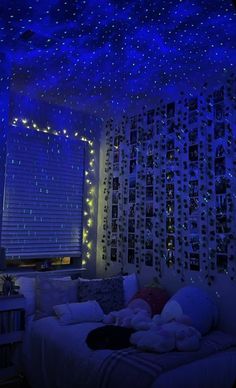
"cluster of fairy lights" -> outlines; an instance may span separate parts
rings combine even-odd
[[[86,198],[84,203],[83,232],[83,245],[84,249],[82,263],[83,267],[91,257],[93,246],[92,237],[93,219],[95,215],[94,202],[95,197],[96,193],[95,186],[93,185],[93,181],[95,173],[95,157],[94,142],[85,136],[79,137],[79,132],[76,132],[72,135],[68,133],[67,129],[63,129],[62,131],[58,131],[54,130],[49,126],[45,128],[40,128],[36,123],[25,118],[15,118],[11,121],[13,126],[22,125],[28,129],[34,129],[34,130],[59,136],[63,136],[67,138],[73,138],[75,137],[88,144],[89,159],[88,166],[85,172],[85,186]]]

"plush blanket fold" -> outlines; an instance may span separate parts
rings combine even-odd
[[[148,352],[143,352],[139,350],[131,348],[114,352],[105,359],[100,369],[99,382],[98,388],[130,388],[135,381],[135,388],[150,387],[155,380],[162,372],[166,372],[179,366],[193,362],[227,349],[232,346],[236,346],[236,339],[222,332],[214,331],[201,339],[201,345],[199,350],[194,352],[179,352],[175,351],[163,354],[152,353]]]

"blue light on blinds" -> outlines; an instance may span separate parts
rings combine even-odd
[[[58,136],[29,129],[16,127],[10,127],[7,141],[6,172],[4,190],[4,201],[2,223],[2,245],[6,250],[6,258],[44,258],[70,256],[75,257],[81,255],[82,245],[83,187],[84,177],[84,142],[77,140],[73,140],[62,136]]]

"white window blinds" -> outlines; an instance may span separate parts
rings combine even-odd
[[[6,259],[20,258],[24,259],[61,257],[65,256],[76,257],[81,254],[82,246],[82,235],[84,160],[84,142],[77,140],[73,140],[65,137],[12,126],[8,131],[3,208],[1,245],[6,249]]]

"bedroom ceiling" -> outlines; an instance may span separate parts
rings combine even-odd
[[[61,106],[102,117],[119,114],[128,109],[134,109],[138,106],[157,102],[155,98],[166,95],[175,95],[180,86],[192,90],[210,78],[215,82],[220,81],[225,74],[231,73],[236,64],[236,8],[230,0],[194,0],[155,1],[133,0],[84,0],[80,1],[68,0],[2,0],[0,4],[0,53],[6,53],[11,65],[11,87],[14,92]]]

